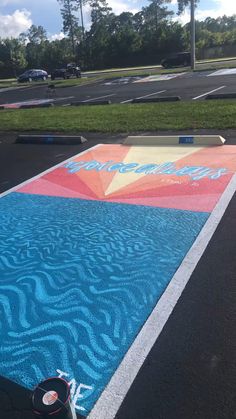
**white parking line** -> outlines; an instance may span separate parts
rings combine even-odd
[[[54,98],[51,99],[56,102],[57,101],[61,101],[75,98],[75,96],[70,96],[68,97]]]
[[[166,90],[162,90],[162,91],[155,92],[144,96],[134,98],[120,102],[121,104],[130,102],[134,99],[141,99],[147,97],[148,97],[162,93],[166,92]]]
[[[226,87],[227,86],[222,86],[218,88],[211,91],[209,91],[203,94],[196,97],[192,98],[192,100],[196,100],[205,96],[212,93],[217,91]]]
[[[0,89],[0,93],[2,93],[7,92],[12,90],[16,90],[16,88],[10,87],[8,88],[2,88]]]
[[[89,100],[84,100],[81,102],[86,102],[95,101],[99,99],[100,99],[113,96],[117,94],[114,94],[116,93],[107,95],[94,98],[88,99]]]

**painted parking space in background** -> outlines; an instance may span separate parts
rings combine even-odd
[[[50,99],[37,99],[29,100],[18,102],[2,104],[0,105],[7,109],[17,109],[21,107],[22,106],[34,106],[48,104],[52,103],[52,104],[58,101],[63,101],[74,98],[74,96],[67,96],[69,97],[65,97]]]
[[[184,73],[180,73],[164,74],[145,76],[141,76],[143,75],[137,76],[133,76],[123,77],[105,81],[105,83],[103,82],[104,85],[118,85],[135,83],[150,82],[163,81],[167,81],[177,77],[183,76],[189,73],[186,72]]]
[[[103,84],[106,85],[110,86],[111,85],[116,85],[129,84],[135,82],[135,81],[140,80],[146,76],[126,76],[128,77],[123,77],[112,79],[105,80],[105,83],[103,80]]]
[[[208,77],[211,76],[220,76],[231,75],[235,75],[236,73],[236,68],[230,68],[226,69],[222,69],[215,71],[212,73],[208,75]]]
[[[5,107],[3,108],[16,109],[17,109],[24,105],[28,106],[35,105],[40,105],[50,103],[54,102],[53,101],[53,99],[33,99],[35,100],[20,101],[22,102],[8,103],[0,105]]]
[[[1,198],[0,205],[1,228],[0,257],[1,278],[0,287],[0,374],[32,389],[40,380],[54,375],[65,376],[71,383],[73,398],[79,412],[86,416],[111,378],[128,349],[198,235],[235,172],[236,168],[236,146],[208,147],[185,146],[171,147],[136,147],[108,144],[89,150]]]
[[[178,77],[183,76],[187,74],[187,72],[183,73],[179,73],[165,74],[153,75],[137,80],[133,82],[135,83],[150,82],[163,81],[167,81]]]

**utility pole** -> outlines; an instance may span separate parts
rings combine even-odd
[[[195,70],[195,54],[196,56],[195,49],[195,0],[191,0],[191,66],[192,70]]]

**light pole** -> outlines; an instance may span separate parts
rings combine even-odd
[[[195,70],[195,54],[196,56],[195,49],[195,0],[191,0],[191,66],[192,70]]]

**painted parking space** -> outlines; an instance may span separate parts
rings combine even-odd
[[[227,69],[223,69],[212,72],[214,73],[208,74],[208,78],[210,76],[222,76],[235,75],[236,73],[236,68],[231,68]]]
[[[184,76],[188,74],[187,72],[183,72],[181,73],[161,74],[146,76],[135,76],[123,77],[110,80],[103,82],[104,85],[108,86],[119,85],[123,85],[135,83],[145,83],[149,82],[166,81],[173,79],[177,77]]]
[[[111,79],[106,80],[104,84],[104,81],[102,84],[106,86],[120,85],[124,85],[128,84],[133,83],[136,81],[140,80],[145,77],[143,76],[130,76],[126,77],[123,77]]]
[[[3,106],[5,107],[3,108],[12,109],[17,109],[21,107],[22,106],[29,106],[40,105],[50,103],[54,102],[53,101],[53,99],[36,99],[34,100],[29,100],[17,102],[11,103],[7,103],[0,105]]]
[[[153,75],[134,81],[134,83],[143,83],[152,82],[163,81],[167,81],[179,77],[183,76],[188,73],[170,73],[172,74],[167,74]]]
[[[236,170],[235,146],[211,147],[199,147],[192,145],[173,147],[145,147],[114,145],[101,145],[75,157],[29,182],[2,196],[0,204],[1,228],[1,276],[0,295],[1,327],[1,349],[0,374],[30,388],[43,378],[57,374],[70,380],[74,400],[80,413],[86,416],[113,375],[130,346],[152,310],[161,296],[231,180]]]
[[[45,99],[39,99],[27,100],[18,102],[1,104],[1,106],[2,106],[7,109],[18,109],[22,106],[34,106],[41,105],[58,102],[63,101],[67,101],[71,99],[74,99],[74,96],[70,96],[68,97]]]

